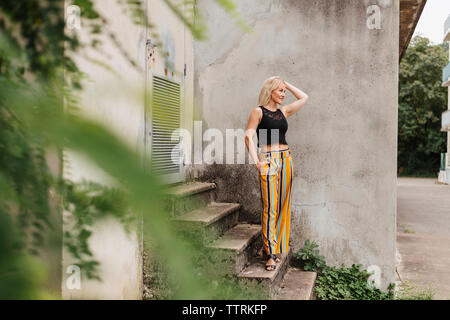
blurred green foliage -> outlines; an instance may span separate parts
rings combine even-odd
[[[251,298],[252,294],[241,290],[234,279],[221,278],[211,279],[220,275],[220,270],[198,260],[199,255],[208,256],[195,239],[182,238],[172,225],[163,203],[168,188],[158,178],[143,170],[137,153],[102,125],[77,114],[78,94],[85,76],[71,57],[80,47],[88,46],[101,50],[101,41],[95,36],[102,33],[108,22],[96,9],[93,0],[67,1],[80,7],[84,26],[89,27],[91,37],[87,43],[82,43],[75,33],[64,33],[64,1],[38,0],[23,1],[5,0],[0,3],[0,236],[0,299],[33,299],[60,298],[48,289],[48,267],[36,258],[51,247],[45,245],[46,235],[51,231],[58,233],[62,228],[52,216],[52,205],[56,205],[57,216],[65,210],[70,213],[72,226],[65,229],[64,245],[90,278],[101,280],[97,262],[88,245],[92,224],[109,214],[123,223],[126,229],[142,220],[144,239],[155,244],[175,285],[169,297],[174,299]],[[62,160],[62,150],[73,150],[84,155],[110,176],[118,184],[113,187],[90,181],[76,183],[61,178],[61,168],[55,173],[48,167],[47,158],[52,151]],[[196,10],[177,10],[179,2],[163,0],[190,29],[196,39],[205,39],[205,28],[198,13],[195,25],[192,18]],[[117,0],[135,23],[154,28],[142,10],[142,1],[125,1]],[[235,20],[240,21],[232,1],[216,0]],[[60,243],[58,239],[54,250],[61,251]],[[130,67],[136,66],[136,62],[129,58]],[[194,1],[183,1],[187,5],[192,5]],[[111,39],[116,40],[113,34],[107,33]]]
[[[447,109],[448,91],[446,87],[442,87],[442,71],[448,62],[448,43],[436,45],[431,44],[427,38],[416,36],[412,40],[400,64],[399,71],[398,135],[398,174],[405,176],[421,176],[436,177],[439,170],[440,153],[446,152],[447,132],[441,132],[441,114]]]

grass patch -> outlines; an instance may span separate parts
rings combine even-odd
[[[225,300],[264,300],[269,299],[268,295],[256,281],[243,281],[237,278],[234,272],[234,261],[229,259],[229,253],[221,250],[211,249],[205,248],[199,238],[195,241],[196,249],[192,258],[193,264],[185,267],[192,271],[192,275],[205,289],[202,299]],[[167,263],[161,254],[160,249],[149,241],[144,244],[144,270],[143,275],[144,279],[143,300],[179,300],[179,286],[173,271],[169,272],[172,266]]]
[[[433,300],[435,293],[430,287],[422,288],[424,287],[419,287],[408,281],[406,281],[401,283],[395,297],[396,300]]]
[[[402,232],[407,233],[414,234],[415,232],[415,231],[406,227],[405,225],[401,224],[398,226],[400,227]]]

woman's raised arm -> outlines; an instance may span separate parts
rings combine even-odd
[[[292,103],[285,106],[279,108],[283,111],[284,115],[285,114],[286,118],[294,114],[300,110],[306,103],[309,97],[307,94],[302,91],[286,81],[285,80],[286,87],[298,100]]]

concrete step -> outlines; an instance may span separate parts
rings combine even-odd
[[[239,211],[241,204],[237,203],[211,202],[206,206],[189,212],[180,216],[174,217],[174,221],[178,224],[180,230],[191,235],[202,239],[205,244],[215,240],[238,223],[239,215]]]
[[[281,254],[280,260],[275,271],[267,271],[265,267],[267,260],[262,257],[256,257],[251,261],[249,266],[242,270],[238,275],[239,280],[242,284],[250,287],[257,286],[267,295],[268,299],[272,299],[275,298],[281,285],[284,276],[287,270],[291,256],[291,250],[288,251],[290,252]]]
[[[171,187],[166,190],[167,195],[166,210],[170,212],[172,216],[179,216],[189,212],[206,206],[210,203],[215,201],[216,197],[215,191],[216,187],[216,183],[196,182],[190,182],[181,184]]]
[[[226,273],[235,275],[241,272],[245,267],[249,265],[251,260],[256,256],[263,244],[261,236],[261,225],[243,224],[238,224],[223,234],[223,236],[209,244],[207,248],[213,249],[211,255],[218,267]]]
[[[317,275],[316,272],[305,271],[295,268],[290,267],[285,275],[279,291],[278,292],[274,300],[313,300],[314,294],[314,286]]]

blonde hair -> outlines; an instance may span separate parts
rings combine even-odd
[[[273,76],[265,80],[261,89],[258,100],[258,106],[262,105],[263,106],[267,105],[270,102],[272,91],[278,88],[281,83],[282,83],[286,84],[284,80],[281,77],[277,76]]]

